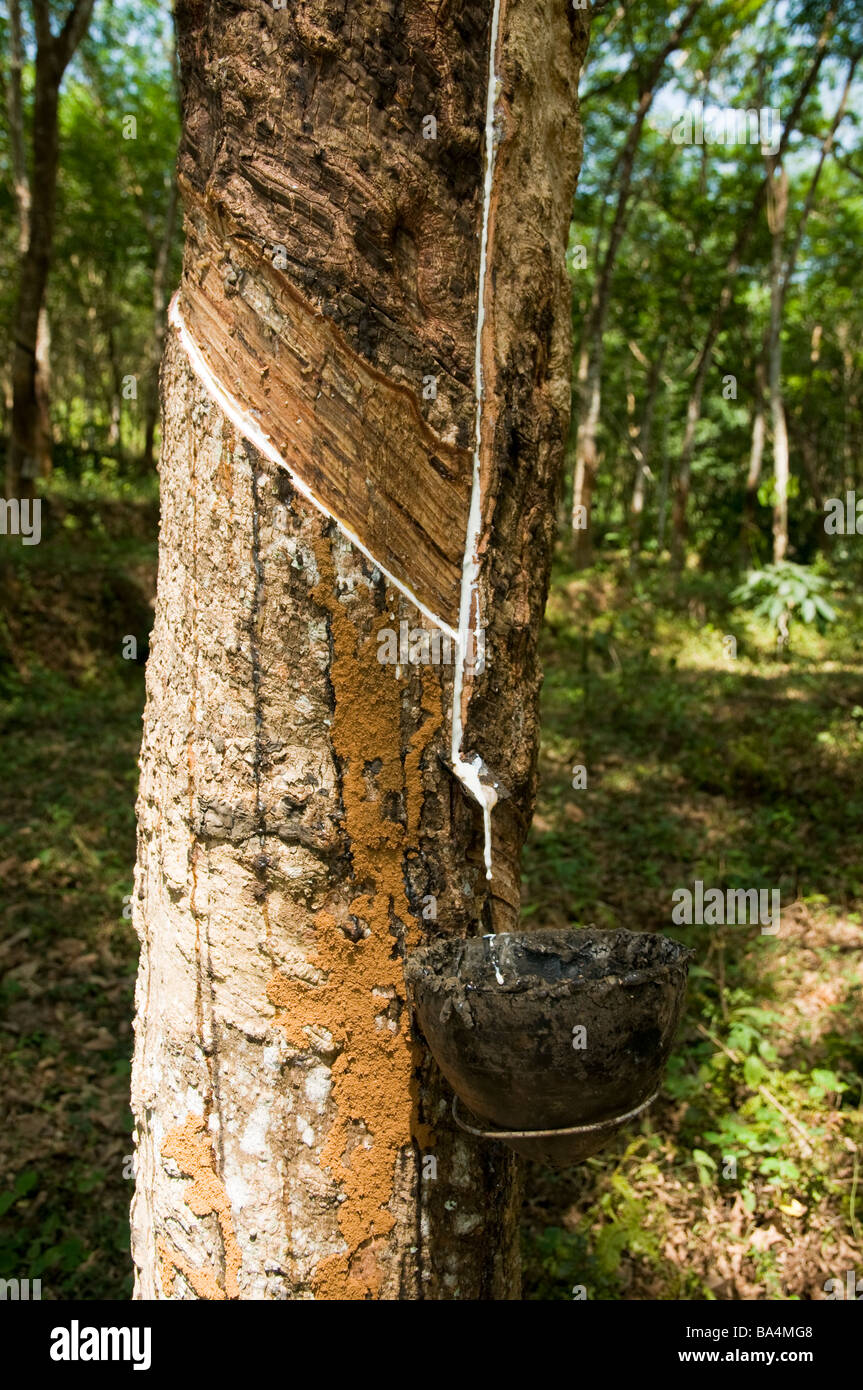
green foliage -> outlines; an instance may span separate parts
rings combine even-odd
[[[790,620],[794,618],[806,624],[815,624],[821,633],[836,620],[836,612],[824,596],[828,586],[826,579],[804,566],[784,561],[750,572],[743,584],[734,590],[731,596],[732,603],[751,607],[755,618],[764,617],[782,636],[787,636]]]

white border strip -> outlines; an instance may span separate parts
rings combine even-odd
[[[485,299],[491,200],[495,159],[495,123],[498,78],[496,63],[501,0],[494,0],[491,27],[485,123],[485,159],[474,366],[476,407],[472,486],[462,573],[456,670],[454,681],[451,729],[451,759],[455,775],[482,807],[484,823],[484,852],[487,880],[492,878],[491,811],[498,799],[497,790],[480,780],[481,759],[477,756],[468,761],[461,756],[464,731],[462,710],[465,670],[470,648],[470,617],[475,595],[477,600],[476,624],[473,635],[473,653],[477,651],[480,624],[478,586],[480,563],[477,552],[482,526],[481,467],[481,449],[484,408],[484,386],[482,372],[482,339],[485,320]]]

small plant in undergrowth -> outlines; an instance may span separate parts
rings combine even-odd
[[[662,1213],[654,1208],[649,1196],[651,1183],[659,1176],[659,1169],[650,1161],[641,1161],[633,1169],[631,1182],[622,1163],[612,1175],[608,1186],[597,1202],[598,1221],[595,1239],[595,1251],[599,1269],[608,1274],[616,1272],[624,1255],[644,1259],[654,1264],[660,1261],[663,1230]],[[628,1158],[638,1142],[627,1149]]]
[[[704,1039],[688,1055],[679,1053],[670,1060],[667,1093],[687,1107],[682,1117],[680,1139],[690,1150],[697,1181],[727,1195],[736,1189],[750,1214],[769,1204],[793,1219],[815,1210],[825,1191],[835,1188],[835,1154],[843,1146],[842,1099],[850,1084],[832,1067],[791,1066],[779,1056],[774,1040],[781,1029],[781,1018],[774,1010],[750,1004],[745,990],[730,990],[726,1019],[714,1017],[700,1030]]]
[[[659,1296],[673,1300],[711,1298],[710,1291],[697,1271],[669,1256],[668,1225],[664,1204],[657,1201],[657,1191],[662,1187],[668,1158],[659,1135],[642,1133],[635,1136],[610,1166],[607,1157],[589,1159],[584,1167],[592,1172],[595,1182],[587,1187],[590,1197],[579,1207],[577,1228],[547,1227],[543,1232],[527,1234],[524,1247],[524,1271],[529,1299],[551,1299],[626,1300],[636,1269],[652,1290],[661,1289]]]
[[[739,606],[751,608],[754,617],[767,619],[776,632],[777,645],[782,649],[789,644],[791,620],[813,625],[822,633],[836,620],[836,612],[824,596],[829,582],[809,568],[785,560],[751,572],[743,583],[731,593],[731,601]]]

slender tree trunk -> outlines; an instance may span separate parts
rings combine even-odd
[[[586,363],[586,373],[583,380],[579,379],[579,418],[575,447],[571,524],[573,535],[575,564],[583,567],[591,562],[593,552],[591,524],[594,487],[598,470],[599,458],[597,444],[602,402],[601,387],[603,356],[602,339],[593,344],[593,351]]]
[[[745,565],[752,555],[752,536],[755,530],[757,497],[763,460],[766,430],[766,416],[765,405],[766,385],[763,355],[756,362],[750,453],[747,474],[740,545],[741,563]]]
[[[662,416],[661,446],[662,454],[662,463],[657,510],[657,548],[660,553],[664,550],[667,519],[671,466],[668,442],[668,436],[669,416],[673,405],[669,398]]]
[[[681,566],[685,556],[688,539],[688,510],[691,481],[691,471],[694,454],[696,433],[701,416],[703,395],[708,369],[719,328],[720,315],[715,314],[716,330],[709,338],[709,347],[707,355],[703,357],[687,402],[684,431],[674,488],[672,506],[672,533],[671,546],[672,562],[677,569]]]
[[[854,377],[854,369],[855,355],[851,345],[850,327],[846,319],[838,323],[836,335],[842,358],[842,396],[841,429],[842,441],[841,448],[843,463],[843,490],[847,492],[855,491],[856,469],[857,462],[854,453],[852,437],[849,427],[849,409],[854,403],[851,387]]]
[[[773,534],[773,563],[779,563],[785,558],[788,544],[788,502],[789,458],[788,437],[781,378],[781,340],[783,295],[783,253],[788,207],[788,176],[784,166],[768,156],[768,219],[771,236],[771,256],[770,279],[771,305],[768,339],[768,388],[772,430],[774,477]]]
[[[844,86],[831,124],[824,138],[788,257],[783,258],[788,202],[788,178],[784,167],[768,156],[768,217],[772,240],[771,273],[771,315],[769,335],[769,386],[773,439],[775,492],[773,523],[773,559],[775,564],[784,559],[788,549],[788,488],[790,476],[790,460],[787,424],[782,387],[782,346],[781,335],[785,304],[807,222],[813,206],[821,174],[834,143],[836,132],[844,116],[851,87],[861,54],[860,49],[852,54]]]
[[[18,220],[18,256],[21,266],[27,254],[30,238],[31,193],[27,165],[22,96],[23,48],[20,5],[19,0],[9,0],[10,70],[7,92],[7,108],[15,197]],[[51,422],[51,379],[50,328],[47,309],[44,303],[39,311],[35,351],[35,376],[34,387],[36,416],[33,437],[35,471],[37,475],[50,473],[52,463],[53,437]],[[18,483],[10,467],[9,492],[15,492]],[[9,406],[11,415],[12,398],[10,382]]]
[[[518,1295],[516,1168],[507,1150],[468,1142],[449,1117],[449,1096],[410,1021],[402,974],[403,955],[429,936],[504,930],[519,918],[519,855],[533,806],[537,744],[538,632],[545,600],[569,401],[570,305],[564,257],[580,144],[576,83],[586,44],[586,15],[557,0],[472,0],[453,11],[369,0],[363,6],[238,10],[184,0],[177,7],[185,127],[179,168],[187,231],[183,281],[173,305],[163,368],[162,514],[159,585],[142,756],[135,918],[141,941],[133,1091],[138,1143],[133,1238],[137,1298],[507,1299]],[[387,655],[403,621],[426,664]],[[485,630],[485,663],[465,664],[473,628]]]
[[[773,439],[774,477],[773,538],[773,562],[778,563],[785,559],[788,546],[788,489],[790,474],[788,434],[781,388],[775,392],[771,391],[771,412]]]
[[[151,289],[152,320],[151,335],[139,375],[143,425],[143,448],[141,460],[145,472],[154,467],[155,439],[159,416],[159,376],[167,326],[168,278],[171,266],[171,254],[177,233],[179,191],[173,173],[167,182],[165,211],[160,226],[154,217],[150,201],[142,189],[136,190],[141,199],[140,212],[147,234],[153,262]],[[177,63],[175,30],[172,25],[165,58],[172,70],[170,100],[179,107],[179,78]],[[98,68],[94,67],[90,70],[91,83],[99,111],[107,119],[105,104],[99,97],[100,75]],[[122,433],[122,420],[117,426]]]
[[[630,546],[633,559],[637,556],[641,546],[645,497],[651,452],[654,414],[667,347],[667,340],[663,340],[658,346],[649,368],[645,389],[645,398],[640,428],[638,432],[635,477],[630,506]]]
[[[11,429],[7,462],[7,493],[17,495],[31,494],[50,448],[45,379],[47,321],[44,315],[45,296],[53,243],[59,151],[58,111],[60,86],[68,63],[87,30],[94,0],[75,0],[58,35],[52,34],[49,0],[34,0],[33,7],[37,41],[33,103],[32,174],[29,184],[29,219],[27,245],[21,257],[13,345]],[[42,326],[42,346],[40,355],[40,322]]]
[[[123,379],[122,366],[116,340],[116,336],[113,323],[109,322],[107,333],[107,342],[111,383],[111,390],[109,404],[109,427],[107,437],[108,448],[117,451],[119,457],[122,457],[123,446],[122,433],[122,385]]]
[[[20,0],[9,0],[8,14],[9,32],[9,77],[7,85],[7,116],[14,191],[18,222],[18,255],[23,258],[29,242],[30,214],[30,185],[28,176],[23,109],[23,45]]]
[[[53,470],[54,431],[51,414],[52,389],[51,342],[50,321],[47,306],[43,304],[39,316],[37,328],[35,390],[36,406],[35,444],[36,450],[36,476],[47,477]]]

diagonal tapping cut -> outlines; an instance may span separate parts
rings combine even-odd
[[[338,527],[346,537],[428,620],[457,641],[458,633],[452,626],[428,607],[408,585],[388,568],[363,542],[353,529],[327,507],[279,451],[248,408],[243,406],[217,377],[187,326],[179,302],[181,291],[177,291],[170,304],[169,321],[175,329],[184,352],[194,373],[211,397],[242,436],[273,463],[287,472],[295,489],[308,502]]]

